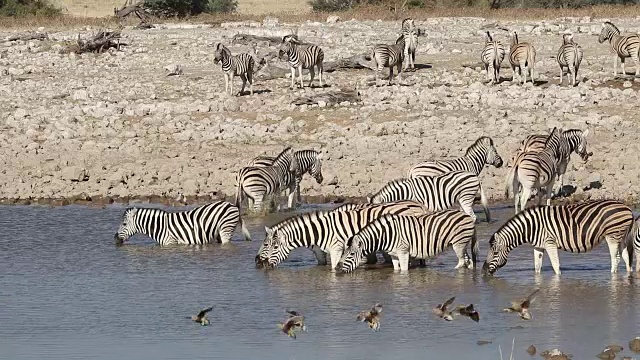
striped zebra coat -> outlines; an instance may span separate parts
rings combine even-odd
[[[583,56],[583,51],[581,47],[573,41],[573,34],[563,34],[563,43],[559,50],[556,58],[560,68],[560,84],[562,84],[565,71],[568,72],[568,79],[573,86],[577,85],[577,75]]]
[[[307,213],[284,220],[270,228],[266,228],[266,238],[259,256],[264,262],[265,254],[269,267],[275,267],[281,262],[285,260],[293,249],[300,247],[313,247],[314,252],[321,251],[329,254],[331,261],[331,269],[335,269],[344,249],[346,240],[372,221],[385,214],[401,214],[409,216],[423,215],[430,212],[425,207],[418,203],[410,201],[373,205],[368,204],[344,206],[332,211],[319,211]]]
[[[323,183],[322,164],[322,152],[313,150],[301,150],[294,152],[291,168],[294,176],[296,197],[297,201],[301,203],[300,184],[304,175],[307,173],[315,179],[318,184]],[[273,164],[275,157],[262,155],[251,160],[247,166],[256,166],[261,167],[274,165]]]
[[[243,82],[242,87],[239,94],[241,95],[244,91],[247,81],[249,85],[250,94],[253,95],[253,90],[252,86],[253,82],[253,75],[255,64],[255,60],[250,54],[242,53],[235,56],[232,55],[230,50],[221,43],[217,43],[214,60],[215,63],[220,63],[225,77],[225,92],[229,91],[229,82],[230,84],[230,93],[235,95],[233,90],[234,84],[234,77],[239,76]]]
[[[633,258],[635,255],[636,267],[636,272],[640,272],[640,217],[634,222],[627,246],[629,252],[630,264],[634,263],[633,262]],[[633,251],[629,250],[633,247]]]
[[[572,129],[561,132],[562,143],[567,145],[559,147],[558,159],[556,159],[556,173],[557,180],[561,183],[557,194],[561,193],[564,186],[564,176],[570,159],[570,155],[574,152],[580,156],[583,161],[587,161],[589,157],[594,154],[587,151],[587,138],[589,130],[582,131],[578,129]],[[513,162],[514,166],[508,171],[505,184],[505,197],[510,198],[510,189],[512,189],[514,196],[519,189],[512,188],[516,170],[516,165],[521,163],[525,157],[531,158],[531,153],[538,153],[544,151],[549,135],[534,134],[527,137],[522,143],[521,147],[513,158]],[[531,188],[532,192],[537,188]]]
[[[454,171],[469,171],[479,176],[486,164],[495,166],[496,168],[500,168],[504,162],[498,153],[494,143],[490,137],[482,136],[475,141],[466,151],[465,155],[459,158],[448,160],[441,160],[429,161],[418,164],[410,168],[407,173],[407,178],[412,178],[426,176],[435,176],[444,174]]]
[[[303,44],[298,40],[297,36],[288,35],[283,37],[281,45],[279,49],[279,58],[286,57],[291,69],[291,89],[295,89],[295,71],[298,70],[300,84],[300,88],[304,87],[302,72],[303,69],[308,69],[310,76],[309,87],[311,87],[315,76],[314,66],[318,69],[320,87],[322,87],[324,53],[322,49],[316,45],[310,44]]]
[[[558,249],[576,253],[582,253],[590,251],[594,248],[604,239],[607,243],[610,251],[611,261],[611,273],[617,272],[620,253],[627,266],[627,271],[631,271],[628,247],[626,240],[633,224],[633,214],[629,207],[618,201],[606,200],[593,200],[576,204],[557,206],[538,206],[527,209],[519,213],[509,220],[497,231],[490,237],[487,258],[483,266],[483,273],[491,275],[506,264],[509,253],[515,248],[525,243],[530,243],[534,248],[534,266],[536,274],[541,272],[542,258],[545,251],[550,260],[555,273],[561,274],[558,256]]]
[[[534,79],[535,77],[534,72],[536,52],[535,48],[530,44],[526,42],[519,42],[517,33],[514,31],[511,37],[511,43],[509,55],[509,60],[513,74],[512,81],[516,81],[516,67],[518,70],[518,77],[521,78],[524,73],[522,84],[526,83],[527,79],[527,74],[529,71],[532,83],[534,83]]]
[[[453,248],[458,258],[456,269],[463,267],[475,268],[478,247],[473,219],[464,213],[454,210],[445,210],[431,214],[419,216],[385,215],[375,220],[355,234],[349,241],[350,246],[345,250],[338,266],[343,272],[351,272],[363,262],[366,255],[376,251],[387,251],[391,256],[395,270],[407,271],[410,257],[425,259],[436,256],[449,247]],[[467,248],[471,244],[472,262],[468,263]]]
[[[440,211],[450,208],[458,203],[463,211],[476,221],[476,216],[473,210],[475,195],[480,191],[481,202],[488,222],[490,222],[490,213],[487,204],[487,200],[477,175],[471,172],[463,171],[454,171],[442,175],[430,177],[419,177],[406,179],[397,179],[390,182],[368,200],[369,203],[378,204],[392,201],[411,200],[422,203],[431,211]]]
[[[240,216],[238,207],[226,201],[219,201],[196,207],[188,211],[168,212],[161,209],[147,208],[128,208],[124,213],[122,223],[114,237],[117,245],[121,245],[132,236],[139,233],[145,234],[154,240],[160,245],[171,245],[175,244],[190,245],[201,245],[217,241],[224,244],[229,242],[238,223],[240,221],[243,234],[246,240],[252,240],[244,222]]]
[[[372,54],[371,56],[374,63],[374,67],[376,82],[376,86],[379,86],[379,81],[380,73],[384,67],[389,67],[389,75],[388,84],[391,85],[393,78],[393,67],[397,67],[398,79],[399,84],[401,81],[402,66],[404,61],[405,41],[404,35],[401,34],[394,45],[382,44],[378,44],[373,47]]]
[[[613,62],[614,76],[617,75],[617,59],[620,58],[623,76],[625,73],[625,59],[631,57],[635,65],[636,69],[635,76],[640,76],[640,59],[639,55],[640,47],[640,35],[636,34],[624,35],[620,35],[620,30],[611,22],[607,21],[602,24],[602,28],[598,40],[599,44],[607,41],[609,42],[611,52],[615,54],[613,58]]]
[[[243,167],[238,173],[236,180],[236,193],[235,204],[239,209],[241,204],[243,195],[245,194],[254,210],[260,210],[265,197],[271,195],[278,195],[283,191],[288,189],[289,198],[287,203],[290,209],[293,205],[293,198],[295,194],[295,181],[292,167],[293,151],[291,147],[287,147],[276,157],[271,166],[255,166]]]
[[[486,73],[486,80],[494,84],[498,83],[500,81],[500,77],[499,73],[501,64],[504,59],[506,53],[504,45],[500,42],[494,40],[488,31],[486,33],[487,37],[481,55],[481,60],[484,65]],[[492,75],[488,72],[492,69]]]
[[[410,18],[405,18],[402,23],[401,33],[402,37],[397,39],[396,43],[401,39],[404,40],[404,50],[403,55],[406,62],[404,68],[406,72],[409,68],[415,70],[415,56],[418,44],[418,36],[420,35],[420,31],[415,27],[414,20]]]

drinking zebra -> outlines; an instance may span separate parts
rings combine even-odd
[[[583,56],[583,51],[581,47],[573,41],[573,34],[563,34],[563,43],[559,50],[556,58],[560,68],[560,85],[563,81],[563,75],[566,69],[569,75],[569,80],[574,87],[577,83],[577,75]]]
[[[134,207],[126,209],[123,216],[123,221],[114,237],[117,245],[121,245],[132,236],[139,233],[145,234],[162,246],[175,244],[198,245],[210,243],[216,240],[222,244],[229,243],[239,220],[245,240],[251,240],[250,234],[247,229],[244,221],[239,214],[239,208],[226,201],[219,201],[197,207],[187,211],[169,212],[161,209],[147,208],[138,208]]]
[[[524,208],[534,189],[538,190],[539,205],[542,199],[540,188],[546,187],[547,205],[549,205],[551,197],[554,193],[553,188],[556,178],[560,181],[559,195],[564,187],[564,177],[571,153],[576,152],[584,162],[594,153],[587,151],[587,138],[589,130],[584,131],[573,129],[564,131],[554,128],[552,134],[548,136],[543,149],[539,151],[541,141],[545,135],[532,135],[528,137],[523,146],[524,151],[519,153],[514,161],[514,165],[507,174],[505,185],[505,194],[508,199],[510,195],[509,191],[510,187],[515,199],[516,214],[519,210],[517,205],[520,204],[520,211]]]
[[[385,215],[373,221],[354,235],[349,241],[350,245],[345,251],[337,266],[344,272],[351,272],[362,263],[366,255],[376,251],[386,251],[392,256],[394,270],[408,271],[409,257],[424,259],[433,257],[443,252],[447,247],[452,247],[458,258],[456,269],[466,266],[475,269],[478,247],[473,219],[464,213],[454,210],[445,210],[431,214],[419,216]],[[470,244],[472,254],[471,263],[468,262],[467,248]]]
[[[404,67],[405,72],[410,68],[415,70],[415,56],[418,43],[419,30],[415,29],[414,20],[410,18],[405,18],[402,23],[401,34],[402,36],[397,39],[396,42],[404,40],[404,44],[403,55],[406,61],[406,65]]]
[[[524,243],[530,243],[534,248],[534,268],[536,273],[540,273],[542,264],[542,257],[546,251],[555,273],[561,274],[558,256],[558,249],[575,253],[582,253],[590,251],[604,239],[608,243],[611,259],[611,272],[616,273],[620,254],[625,262],[627,271],[631,271],[631,267],[626,239],[633,224],[633,214],[629,207],[618,201],[606,200],[593,200],[577,204],[557,206],[538,206],[527,209],[519,213],[509,220],[496,232],[490,238],[488,255],[483,267],[483,273],[493,275],[497,270],[505,265],[510,251]]]
[[[283,37],[281,45],[279,49],[279,58],[286,56],[287,60],[291,68],[291,89],[295,89],[295,71],[298,70],[300,84],[300,88],[304,88],[302,73],[302,69],[309,69],[310,78],[309,87],[311,87],[315,76],[314,67],[317,67],[319,78],[320,87],[322,87],[323,68],[324,54],[322,49],[316,45],[310,44],[303,44],[298,40],[297,36],[288,35]]]
[[[435,176],[454,171],[470,171],[478,176],[486,164],[492,165],[499,169],[504,162],[498,153],[493,141],[490,137],[482,136],[475,141],[466,151],[465,156],[450,160],[441,160],[429,161],[418,164],[410,168],[407,173],[407,178],[411,178],[427,176]]]
[[[235,56],[232,55],[230,50],[221,43],[217,43],[214,60],[216,64],[220,62],[225,79],[225,92],[227,92],[230,84],[230,93],[234,94],[233,89],[234,77],[239,75],[243,82],[242,88],[239,94],[241,95],[244,91],[247,81],[249,85],[250,94],[253,95],[253,90],[252,86],[253,82],[252,76],[254,71],[255,61],[251,55],[246,53],[242,53]]]
[[[602,28],[598,40],[599,43],[603,43],[604,41],[608,41],[610,45],[610,49],[615,53],[613,60],[614,77],[617,73],[617,58],[620,58],[623,75],[626,75],[625,68],[625,59],[631,56],[636,68],[635,76],[640,76],[640,60],[639,56],[640,46],[640,35],[636,34],[626,35],[620,35],[620,31],[612,22],[607,21],[602,24]]]
[[[322,164],[322,152],[313,150],[300,150],[295,152],[294,153],[291,167],[294,176],[296,197],[297,201],[301,203],[300,186],[303,176],[307,173],[315,179],[318,184],[323,183]],[[276,157],[262,155],[253,159],[247,166],[261,166],[261,167],[274,165],[272,164]]]
[[[487,205],[487,200],[477,175],[467,171],[456,171],[437,176],[396,179],[390,182],[367,201],[372,204],[377,204],[394,201],[411,200],[422,203],[431,211],[438,211],[447,209],[458,203],[464,212],[476,221],[476,216],[473,210],[475,195],[480,191],[481,201],[488,222],[490,222],[490,214]]]
[[[263,246],[268,249],[258,256],[264,261],[265,252],[269,267],[275,267],[281,262],[285,260],[293,249],[300,247],[312,247],[317,256],[319,251],[329,254],[331,262],[331,270],[335,269],[344,249],[346,240],[375,219],[385,214],[401,214],[409,216],[423,215],[430,211],[418,203],[410,201],[401,201],[399,202],[375,205],[365,204],[346,210],[347,206],[339,210],[327,211],[318,211],[307,213],[287,219],[269,228],[265,228],[267,234]]]
[[[288,206],[290,209],[293,205],[293,198],[295,194],[295,184],[294,173],[296,169],[295,163],[293,163],[293,151],[291,147],[287,147],[275,158],[271,166],[253,166],[243,167],[238,173],[236,180],[236,185],[237,189],[235,201],[235,205],[239,208],[242,201],[243,194],[247,196],[250,204],[254,210],[259,210],[266,195],[278,195],[283,191],[288,189]],[[292,170],[292,163],[294,167]]]
[[[402,66],[404,61],[405,37],[401,34],[394,45],[380,44],[375,45],[372,52],[372,59],[374,62],[374,67],[376,82],[376,86],[379,86],[379,77],[380,73],[384,67],[389,67],[389,79],[388,84],[391,85],[393,78],[393,67],[397,67],[398,77],[398,83],[401,83],[401,78]]]
[[[504,45],[498,41],[494,41],[488,30],[486,33],[487,37],[481,55],[481,59],[484,65],[486,73],[486,80],[494,84],[498,83],[500,79],[499,73],[501,64],[504,59],[506,51]],[[491,68],[493,71],[493,75],[488,74]]]
[[[527,73],[530,72],[531,81],[534,83],[534,72],[536,52],[535,48],[530,43],[524,42],[520,43],[516,32],[514,31],[511,36],[511,43],[509,55],[509,59],[512,71],[513,72],[512,81],[516,81],[516,67],[518,70],[518,77],[521,78],[524,72],[524,79],[521,84],[526,83],[527,77]]]

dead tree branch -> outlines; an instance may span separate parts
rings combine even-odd
[[[347,101],[351,103],[356,103],[361,101],[359,92],[356,90],[342,90],[342,89],[335,92],[325,93],[316,95],[312,97],[300,97],[295,99],[290,103],[297,105],[312,105],[317,104],[321,102],[328,106],[341,103]]]
[[[46,33],[32,32],[27,32],[29,33],[16,34],[8,37],[5,41],[16,41],[21,40],[19,41],[40,40],[44,40],[48,39],[48,34]]]
[[[325,72],[333,72],[342,69],[373,69],[371,61],[369,60],[370,56],[361,54],[334,61],[325,62],[323,67]],[[258,71],[256,71],[256,78],[260,80],[270,80],[280,78],[284,78],[290,73],[290,69],[287,63],[283,61],[279,62],[272,61],[268,63]]]
[[[121,33],[118,31],[113,32],[111,31],[101,31],[89,40],[83,40],[79,37],[76,44],[69,46],[67,50],[70,52],[81,53],[93,52],[97,53],[101,53],[111,48],[119,50],[120,46],[128,45],[120,42]]]

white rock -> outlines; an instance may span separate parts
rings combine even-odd
[[[326,22],[334,24],[340,21],[341,20],[339,16],[335,15],[330,15],[332,16],[328,16]]]

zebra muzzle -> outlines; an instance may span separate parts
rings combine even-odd
[[[114,239],[116,246],[120,246],[123,245],[124,241],[117,233],[114,235]]]

